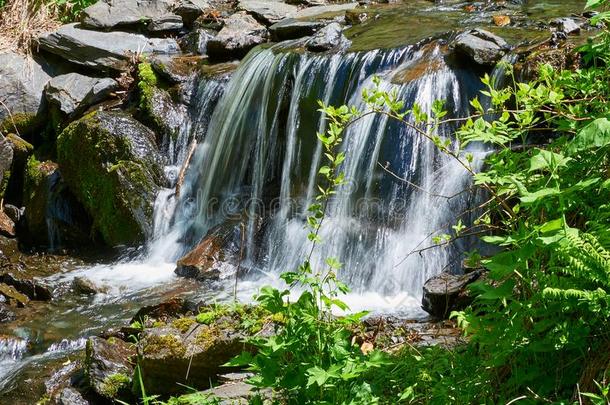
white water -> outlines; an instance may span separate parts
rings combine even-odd
[[[118,295],[172,281],[176,260],[198,242],[210,228],[228,220],[243,221],[246,231],[246,258],[243,265],[251,270],[247,281],[240,281],[240,296],[247,300],[261,283],[279,283],[278,276],[283,271],[296,269],[311,249],[304,223],[306,208],[315,195],[316,175],[323,158],[315,133],[325,128],[326,119],[317,112],[317,99],[335,105],[347,103],[362,109],[361,90],[371,87],[374,74],[382,77],[382,90],[396,90],[408,107],[417,102],[424,110],[430,110],[433,100],[444,99],[452,116],[464,116],[468,110],[468,101],[480,88],[474,73],[446,66],[440,46],[428,46],[420,50],[413,48],[362,53],[323,55],[284,53],[275,48],[254,50],[243,62],[227,84],[210,81],[202,83],[197,115],[170,147],[170,163],[167,170],[175,180],[192,136],[203,139],[192,160],[179,202],[171,189],[161,191],[155,205],[155,235],[137,260],[129,259],[111,266],[98,266],[70,274],[84,276],[107,288],[107,294]],[[350,128],[345,135],[342,147],[348,156],[342,166],[349,183],[332,202],[320,233],[324,243],[313,252],[312,263],[317,266],[328,256],[338,257],[345,264],[341,276],[354,290],[347,298],[353,309],[418,312],[422,285],[427,278],[460,263],[462,246],[449,249],[431,249],[419,254],[408,254],[413,250],[430,245],[432,235],[447,232],[457,216],[470,204],[467,193],[449,200],[431,194],[451,196],[468,187],[469,178],[466,171],[413,131],[381,117],[369,116]],[[427,67],[406,84],[391,84],[395,75],[423,63]],[[379,168],[378,161],[398,176],[420,186],[423,192],[397,180]],[[446,127],[440,132],[447,137],[452,128]],[[262,221],[268,225],[262,231],[259,225]],[[224,94],[216,104],[218,93]]]

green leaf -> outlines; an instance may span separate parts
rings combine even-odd
[[[572,154],[583,151],[588,149],[605,147],[610,144],[610,121],[605,118],[600,118],[595,120],[582,129],[572,140],[568,145],[567,150],[570,154]]]

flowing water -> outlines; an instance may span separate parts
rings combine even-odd
[[[294,270],[312,251],[305,226],[308,205],[315,199],[318,169],[325,159],[315,133],[325,131],[327,118],[318,111],[317,99],[332,105],[349,104],[363,110],[362,91],[373,86],[373,78],[378,75],[382,91],[394,91],[408,107],[416,103],[428,112],[435,100],[444,100],[451,118],[468,115],[469,100],[481,90],[479,74],[470,67],[453,63],[442,39],[414,45],[336,54],[312,54],[300,51],[298,41],[259,47],[249,53],[230,78],[200,78],[178,137],[166,139],[162,146],[167,159],[166,173],[172,187],[161,191],[155,203],[154,235],[147,244],[111,264],[99,264],[47,277],[47,281],[62,291],[77,276],[86,277],[105,290],[93,298],[71,296],[43,305],[11,332],[16,338],[0,339],[0,393],[15,387],[18,371],[82,348],[83,338],[126,322],[141,306],[180,294],[193,295],[212,301],[231,298],[234,266],[227,266],[223,281],[210,287],[174,276],[175,261],[199,242],[216,225],[236,228],[234,244],[244,251],[242,267],[248,271],[239,281],[239,296],[246,301],[262,283],[280,284],[278,277],[283,271]],[[413,130],[383,116],[369,115],[347,129],[341,148],[347,156],[342,166],[347,181],[329,205],[320,233],[323,243],[313,251],[312,264],[318,267],[327,256],[337,257],[344,265],[339,275],[353,290],[346,300],[353,310],[369,309],[420,318],[421,285],[432,275],[459,268],[465,250],[471,249],[473,241],[466,238],[450,248],[426,249],[435,234],[448,232],[458,216],[468,223],[476,196],[469,192],[469,173]],[[173,188],[194,139],[198,144],[178,198]],[[451,140],[452,125],[441,127],[440,135]],[[471,151],[479,162],[485,151],[476,147]],[[498,68],[495,79],[502,81],[502,71]]]

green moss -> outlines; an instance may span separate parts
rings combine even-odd
[[[200,392],[189,394],[171,398],[168,400],[167,405],[214,405],[222,403],[219,398],[215,397],[211,394]]]
[[[2,199],[3,198],[5,193],[8,186],[9,181],[11,174],[11,172],[12,171],[8,170],[3,173],[1,178],[2,180],[0,183],[0,199]]]
[[[169,351],[171,356],[180,358],[185,356],[187,350],[178,337],[169,334],[167,335],[152,335],[148,337],[144,349],[144,355],[154,355],[161,352]]]
[[[5,138],[13,145],[13,150],[18,153],[30,154],[34,149],[33,145],[28,142],[24,140],[20,137],[10,132]]]
[[[138,86],[140,92],[139,103],[140,108],[143,112],[151,114],[152,109],[152,101],[155,89],[158,85],[159,81],[150,63],[144,62],[138,65],[138,75],[139,79]]]
[[[183,317],[177,319],[172,322],[172,326],[179,330],[183,333],[186,333],[196,322],[195,318],[189,317]]]
[[[217,341],[220,334],[221,328],[213,326],[209,326],[201,328],[197,334],[195,342],[198,346],[204,350],[207,349],[213,345],[213,343]]]
[[[93,112],[65,128],[57,140],[57,153],[63,176],[72,191],[94,219],[93,229],[101,235],[105,243],[109,245],[129,244],[141,241],[144,236],[140,225],[131,210],[142,208],[146,217],[152,216],[152,207],[146,196],[152,191],[151,174],[145,163],[136,160],[131,152],[129,141],[124,137],[111,134],[101,126],[97,116],[98,112]],[[124,186],[125,179],[130,187]]]
[[[16,113],[11,116],[4,119],[0,124],[0,132],[5,133],[17,132],[21,134],[30,132],[40,124],[40,119],[37,118],[35,114],[27,113]]]
[[[100,387],[101,392],[100,393],[104,396],[111,399],[116,397],[120,391],[129,389],[131,382],[131,378],[123,373],[115,373],[105,378]]]

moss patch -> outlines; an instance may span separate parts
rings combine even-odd
[[[104,379],[102,383],[100,388],[101,392],[100,393],[104,396],[111,399],[116,398],[121,391],[129,389],[131,384],[131,378],[125,374],[121,373],[117,373],[111,375]]]
[[[186,349],[178,337],[170,334],[165,335],[152,335],[147,338],[146,346],[144,348],[144,354],[151,354],[153,355],[161,352],[168,351],[172,357],[176,357],[180,358],[186,355]]]

